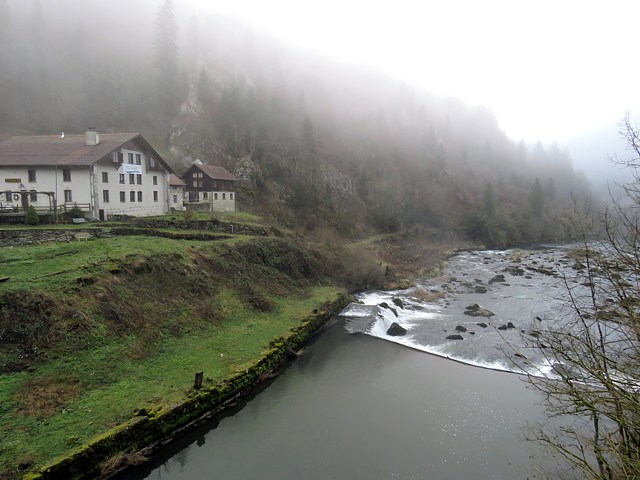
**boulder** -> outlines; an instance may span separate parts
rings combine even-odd
[[[398,314],[396,309],[392,307],[391,307],[385,302],[380,302],[382,303],[378,304],[379,307],[387,309],[393,312],[396,318],[397,316],[398,318]]]
[[[515,276],[523,276],[525,272],[522,268],[515,266],[507,266],[503,271]]]
[[[476,286],[475,287],[474,292],[478,294],[482,294],[487,293],[487,288],[483,286],[478,285]]]
[[[478,323],[476,323],[476,325],[481,327],[482,328],[487,328],[488,325],[486,323],[482,322]]]
[[[496,283],[502,283],[506,281],[505,276],[502,274],[497,274],[489,280],[489,284]]]
[[[516,328],[515,327],[515,326],[512,322],[508,322],[507,324],[507,328],[510,329]]]
[[[393,322],[392,324],[387,331],[386,334],[390,336],[402,336],[406,334],[407,330],[396,322]]]
[[[499,325],[501,326],[497,327],[497,329],[502,331],[503,330],[507,330],[507,325]]]
[[[404,306],[404,305],[403,301],[399,298],[395,297],[397,298],[393,298],[392,301],[396,306],[402,309],[406,308]]]
[[[459,325],[455,327],[455,331],[462,332],[462,333],[467,332],[467,328],[466,328],[463,326]]]
[[[488,310],[481,307],[477,304],[473,304],[466,307],[466,309],[463,313],[466,315],[477,317],[485,317],[489,318],[495,315],[494,313]]]
[[[450,335],[446,337],[446,339],[453,340],[463,340],[463,338],[462,336],[458,334],[453,334],[455,335]]]

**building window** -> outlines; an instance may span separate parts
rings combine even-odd
[[[207,200],[208,198],[208,192],[203,192],[203,200]]]
[[[33,202],[37,202],[37,192],[32,191],[31,193],[30,191],[30,202],[35,203]]]
[[[136,154],[135,157],[136,161],[136,165],[141,165],[141,154]]]
[[[133,153],[128,153],[128,163],[133,165],[134,161]]]
[[[142,202],[143,200],[143,193],[142,191],[138,191],[137,194],[137,200],[138,202]]]
[[[218,194],[216,191],[214,194],[214,200],[218,200]]]
[[[153,191],[153,198],[154,202],[158,202],[158,191]]]
[[[64,190],[64,199],[65,203],[73,202],[72,201],[72,191],[70,190]]]
[[[70,182],[71,180],[71,170],[68,168],[64,168],[62,169],[63,177],[63,181],[66,182]]]
[[[121,184],[125,184],[125,174],[119,174],[119,183]]]
[[[178,203],[178,195],[176,195],[174,194],[172,198],[173,203],[176,204]]]
[[[149,160],[149,167],[151,168],[155,168],[155,159],[152,157],[150,157]]]
[[[102,172],[102,183],[108,183],[108,172]]]
[[[28,172],[28,182],[32,183],[36,182],[36,170],[34,169],[29,169]]]
[[[233,193],[230,193],[229,195],[229,199],[232,200],[233,200]]]
[[[123,152],[119,152],[117,153],[118,157],[118,163],[124,163],[124,156]]]
[[[129,184],[135,184],[135,174],[129,174]]]
[[[122,191],[120,191],[120,202],[124,203],[125,201],[126,203],[126,192]]]
[[[12,192],[10,191],[6,191],[5,194],[6,202],[12,202]]]
[[[153,185],[158,185],[157,176],[155,175],[152,177],[153,181]]]
[[[103,202],[105,203],[109,203],[109,190],[103,190]]]
[[[222,199],[225,200],[226,198],[226,193],[222,193]]]
[[[130,202],[135,202],[135,191],[130,191]]]
[[[142,184],[142,174],[137,174],[137,184],[140,185]]]
[[[193,187],[196,188],[198,187],[198,182],[197,180],[193,180]]]

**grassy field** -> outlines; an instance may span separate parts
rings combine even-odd
[[[283,335],[328,299],[334,299],[340,290],[324,281],[314,258],[285,240],[237,238],[215,242],[185,241],[151,237],[119,237],[77,242],[0,248],[0,273],[10,278],[0,286],[0,363],[19,365],[14,373],[6,369],[0,378],[0,478],[15,478],[20,472],[38,466],[133,416],[136,409],[175,404],[188,396],[196,372],[204,371],[205,384],[214,384],[259,358],[273,338]],[[21,302],[25,303],[26,314],[16,316]],[[24,321],[21,331],[15,324]]]

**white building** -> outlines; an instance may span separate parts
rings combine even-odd
[[[149,143],[139,133],[115,133],[99,135],[95,129],[89,129],[86,134],[51,136],[19,136],[0,143],[0,214],[12,207],[17,211],[24,207],[23,195],[40,212],[47,212],[53,205],[57,205],[57,213],[67,211],[77,205],[86,215],[104,220],[116,215],[145,216],[166,214],[169,210],[169,179],[172,169]],[[18,192],[29,192],[22,195]]]
[[[186,183],[174,174],[171,174],[169,182],[170,190],[169,194],[170,196],[170,209],[177,211],[183,211],[186,209],[184,203],[186,192]]]

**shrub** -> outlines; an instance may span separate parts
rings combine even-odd
[[[84,218],[84,214],[77,204],[74,204],[74,207],[70,210],[69,214],[71,217],[72,218]]]
[[[33,205],[30,205],[27,210],[26,215],[26,223],[29,225],[37,225],[39,222],[39,218],[37,213]]]

